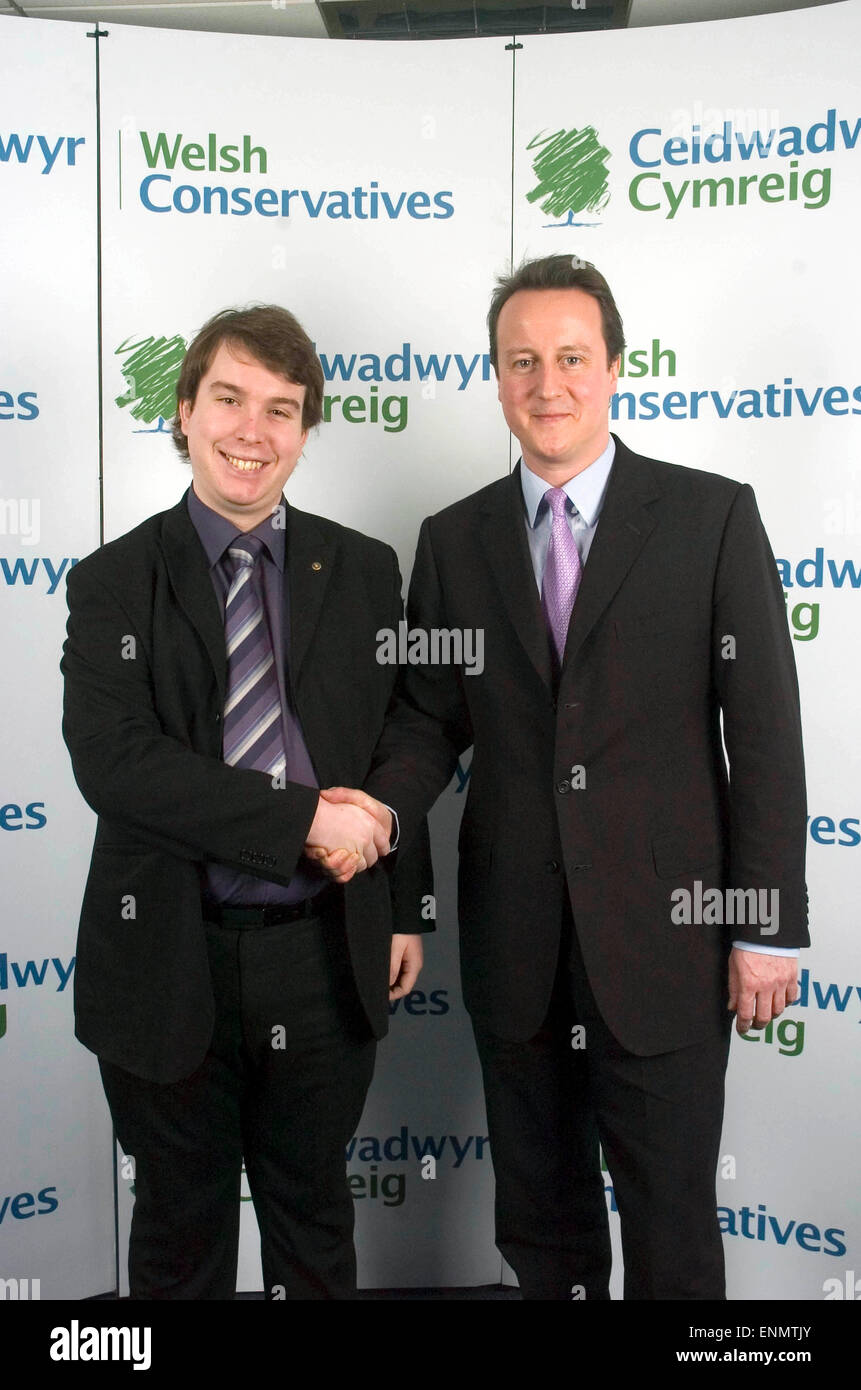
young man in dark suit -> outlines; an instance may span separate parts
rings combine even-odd
[[[389,810],[366,799],[365,809],[328,803],[318,788],[365,779],[392,694],[394,668],[376,662],[376,631],[400,619],[400,577],[390,547],[286,504],[281,494],[322,411],[323,375],[311,341],[291,314],[275,305],[216,314],[192,342],[180,372],[174,439],[191,467],[193,483],[179,503],[89,556],[69,573],[64,728],[78,785],[100,817],[81,917],[76,974],[76,1035],[97,1054],[119,1142],[135,1160],[135,1205],[129,1251],[132,1298],[229,1299],[235,1291],[242,1159],[260,1223],[265,1291],[269,1298],[349,1298],[355,1290],[352,1201],[346,1180],[344,1147],[358,1122],[372,1074],[376,1041],[388,1028],[388,1000],[409,992],[421,966],[422,897],[430,890],[427,844],[421,832],[410,853],[386,860],[393,827]],[[334,875],[308,856],[342,850]]]
[[[624,340],[618,312],[604,277],[575,258],[555,256],[527,264],[498,284],[489,317],[491,351],[504,415],[523,455],[510,475],[427,520],[421,530],[408,607],[410,629],[483,630],[482,672],[442,664],[407,667],[404,702],[384,733],[365,789],[397,810],[404,846],[470,744],[474,754],[460,837],[459,908],[463,983],[483,1069],[497,1191],[497,1241],[529,1299],[607,1299],[611,1250],[598,1142],[603,1145],[620,1213],[627,1299],[713,1299],[725,1297],[723,1251],[716,1215],[715,1180],[732,1009],[740,1032],[764,1025],[796,997],[796,948],[808,943],[804,865],[806,810],[797,685],[781,586],[750,486],[636,455],[608,431],[608,405],[616,386]]]

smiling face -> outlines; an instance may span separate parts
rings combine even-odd
[[[518,290],[503,304],[497,326],[498,362],[498,394],[507,424],[520,443],[525,465],[552,485],[560,486],[597,460],[609,440],[608,405],[617,385],[619,358],[608,366],[599,302],[580,289],[555,290]]]
[[[308,436],[302,425],[302,410],[306,388],[272,371],[242,349],[222,341],[200,382],[195,401],[181,400],[179,407],[181,427],[187,441],[195,493],[203,503],[235,524],[243,533],[251,530],[277,507],[284,485],[294,469]]]

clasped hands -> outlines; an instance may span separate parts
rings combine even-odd
[[[307,857],[319,863],[325,872],[336,882],[345,884],[357,874],[372,866],[389,852],[392,832],[392,814],[383,804],[358,789],[337,787],[321,790],[316,813],[308,833],[305,848]]]
[[[316,813],[305,844],[305,855],[318,863],[335,882],[346,883],[358,873],[372,866],[389,851],[392,831],[392,815],[386,806],[360,790],[339,787],[321,790]],[[416,934],[393,934],[390,953],[389,998],[394,1001],[412,992],[423,963],[422,937]]]

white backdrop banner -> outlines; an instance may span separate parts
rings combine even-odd
[[[496,405],[483,324],[493,273],[507,262],[510,233],[510,62],[503,43],[445,43],[401,47],[256,39],[113,29],[102,51],[106,535],[111,538],[178,499],[190,479],[164,428],[183,347],[211,314],[229,305],[276,301],[292,309],[315,340],[326,378],[325,419],[288,487],[290,502],[389,541],[408,573],[421,517],[489,481],[508,467],[508,434]],[[453,847],[466,774],[449,791],[437,811],[437,929],[417,991],[396,1007],[363,1118],[349,1152],[350,1181],[356,1206],[360,1282],[368,1287],[475,1284],[499,1280],[501,1265],[492,1234],[492,1178],[478,1066],[458,982]],[[252,1290],[261,1286],[257,1229],[245,1184],[239,1286]],[[423,1180],[421,1158],[435,1157],[437,1178]],[[226,108],[223,91],[238,94]]]
[[[0,1275],[21,1298],[84,1297],[114,1288],[111,1129],[95,1059],[72,1041],[72,1002],[76,929],[94,821],[77,792],[60,732],[61,688],[58,666],[66,619],[65,573],[99,543],[99,508],[96,273],[96,176],[94,46],[82,24],[2,21],[2,80],[0,84],[0,257],[4,266],[0,358],[0,631],[4,660],[2,791],[0,795],[0,872],[4,888],[0,933],[0,1065],[5,1123],[0,1128]]]
[[[595,262],[607,276],[623,315],[628,345],[610,427],[640,453],[752,483],[783,581],[802,694],[809,795],[809,881],[813,948],[802,953],[802,997],[778,1024],[732,1044],[718,1193],[731,1298],[824,1298],[857,1262],[861,1243],[857,1196],[858,1144],[846,1124],[858,1066],[853,1040],[861,1015],[861,958],[855,926],[861,829],[855,720],[861,590],[859,446],[861,375],[853,310],[861,298],[855,228],[861,215],[861,122],[857,78],[861,10],[855,3],[745,20],[558,38],[553,44],[527,37],[517,55],[515,114],[515,259],[565,251]],[[614,1263],[614,1293],[621,1292],[621,1258]]]

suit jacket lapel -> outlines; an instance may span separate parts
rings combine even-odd
[[[585,568],[569,626],[563,671],[572,664],[587,637],[619,588],[655,524],[655,518],[646,505],[660,496],[660,490],[647,459],[634,454],[616,438],[616,454],[597,528]]]
[[[179,604],[200,635],[211,661],[219,689],[221,706],[226,698],[226,656],[223,621],[213,587],[205,551],[189,514],[185,494],[180,502],[166,514],[162,532],[162,545],[169,577]]]
[[[325,538],[312,515],[287,507],[286,583],[289,602],[285,606],[285,622],[289,621],[289,631],[285,631],[285,650],[292,689],[296,690],[303,662],[319,619],[325,593],[332,573],[338,543]]]
[[[485,504],[480,521],[480,534],[488,562],[495,576],[509,617],[519,638],[540,678],[548,687],[552,687],[552,667],[547,629],[536,584],[526,535],[519,462],[510,476],[491,496]]]

